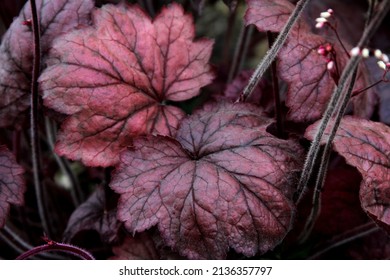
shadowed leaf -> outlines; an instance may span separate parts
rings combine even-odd
[[[159,260],[160,258],[155,246],[153,240],[147,232],[142,233],[138,234],[133,237],[127,236],[122,244],[113,248],[114,256],[109,259],[116,260]]]
[[[89,198],[74,211],[70,218],[66,229],[65,230],[63,238],[64,242],[71,242],[72,239],[78,232],[86,230],[95,230],[100,235],[102,240],[108,243],[112,242],[116,239],[120,224],[116,217],[116,212],[114,209],[110,210],[106,210],[106,201],[103,187],[99,187]]]
[[[294,208],[291,200],[293,176],[300,167],[302,152],[300,146],[292,141],[278,139],[265,131],[271,120],[258,115],[259,109],[248,104],[223,104],[215,107],[209,106],[183,121],[175,140],[167,137],[150,137],[135,139],[133,147],[122,154],[120,163],[113,176],[111,187],[121,195],[118,207],[118,217],[130,231],[138,232],[157,225],[166,244],[188,258],[224,258],[229,247],[247,256],[263,253],[275,247],[284,237],[289,229]]]
[[[29,98],[30,94],[34,44],[31,23],[32,16],[29,1],[24,7],[19,16],[15,19],[3,38],[0,48],[0,127],[17,125],[24,116],[22,113],[29,108],[30,104]],[[80,25],[88,24],[90,19],[90,13],[93,7],[93,1],[89,0],[84,1],[72,0],[58,0],[54,1],[44,0],[36,0],[40,23],[41,39],[41,50],[44,59],[55,37]]]
[[[17,205],[21,205],[24,200],[25,184],[23,176],[24,171],[22,167],[18,165],[12,153],[4,146],[0,146],[0,229],[4,226],[9,210],[10,204]]]

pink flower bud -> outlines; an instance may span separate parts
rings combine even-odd
[[[329,71],[333,69],[334,67],[334,61],[329,61],[327,64],[327,68]]]
[[[324,25],[324,23],[323,22],[319,22],[314,26],[318,29],[321,29]]]
[[[327,53],[324,47],[322,46],[321,46],[317,49],[317,53],[321,55],[325,55]]]

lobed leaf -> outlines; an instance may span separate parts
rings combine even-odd
[[[180,121],[185,115],[181,109],[166,104],[167,101],[183,101],[198,95],[199,89],[209,83],[213,77],[208,62],[211,52],[212,42],[206,39],[195,41],[194,25],[191,17],[185,14],[179,5],[173,4],[163,10],[153,21],[139,7],[123,4],[118,6],[106,5],[93,12],[93,26],[75,31],[56,40],[51,55],[52,63],[40,77],[41,88],[44,92],[44,104],[57,111],[71,116],[65,121],[59,134],[56,150],[60,155],[64,155],[74,160],[81,160],[88,166],[105,166],[116,165],[120,151],[130,144],[134,136],[149,133],[167,135],[174,135]]]
[[[29,98],[30,94],[32,65],[33,63],[33,37],[31,25],[27,22],[32,19],[30,4],[31,3],[27,2],[20,14],[14,21],[4,36],[1,43],[0,50],[0,127],[18,125],[24,116],[23,113],[29,108],[30,104]],[[44,0],[37,0],[36,3],[40,21],[41,43],[41,51],[44,59],[54,39],[61,34],[65,33],[78,26],[88,24],[90,19],[90,12],[94,5],[92,0],[81,1],[73,0],[58,0],[54,1]]]
[[[357,168],[363,178],[360,188],[360,198],[361,204],[365,212],[377,223],[388,231],[390,230],[390,138],[390,128],[384,124],[365,120],[353,117],[347,116],[342,120],[336,136],[333,143],[334,149],[345,158],[347,163]],[[318,125],[318,122],[306,129],[305,137],[312,140]],[[327,131],[325,135],[329,135]],[[323,138],[322,142],[326,141]]]
[[[275,247],[284,237],[290,228],[294,208],[291,197],[294,172],[300,169],[302,150],[294,141],[280,140],[265,131],[271,121],[257,113],[259,109],[248,104],[223,104],[215,107],[209,106],[184,120],[177,133],[176,140],[168,137],[154,136],[139,138],[134,141],[133,147],[122,153],[119,165],[114,173],[110,186],[121,195],[118,206],[118,217],[129,231],[140,232],[157,224],[165,243],[188,258],[225,258],[229,247],[247,256],[263,253]]]
[[[17,164],[13,154],[4,146],[0,146],[0,229],[4,226],[9,210],[10,204],[17,205],[21,205],[24,201],[24,193],[26,188],[25,183],[23,176],[24,172],[23,168]]]

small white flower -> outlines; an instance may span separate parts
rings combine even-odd
[[[327,11],[325,12],[321,12],[320,15],[321,17],[326,19],[330,17],[331,17],[332,14]]]
[[[382,51],[378,49],[377,48],[374,52],[375,57],[378,59],[382,59]]]
[[[316,18],[316,22],[319,23],[323,23],[327,22],[327,19],[322,17],[318,17],[320,18]]]
[[[363,58],[368,58],[370,53],[369,49],[368,48],[364,48],[362,51],[362,54]]]
[[[359,47],[355,47],[351,49],[350,54],[352,56],[356,56],[360,54],[360,48]]]
[[[378,61],[377,63],[380,68],[384,70],[387,70],[386,64],[382,61]]]
[[[318,29],[321,29],[324,25],[324,23],[323,22],[319,22],[314,26]]]

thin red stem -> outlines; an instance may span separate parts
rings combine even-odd
[[[348,51],[344,45],[338,33],[336,28],[331,24],[327,24],[327,26],[329,26],[335,34],[337,39],[344,51],[348,57],[349,59],[350,57],[350,55]]]
[[[78,257],[85,260],[94,260],[95,258],[87,251],[81,248],[77,247],[73,245],[63,243],[59,243],[52,241],[49,240],[47,244],[41,245],[33,248],[17,257],[16,260],[23,260],[40,253],[42,252],[53,251],[60,251],[64,252],[69,253]]]
[[[381,83],[381,82],[385,82],[381,79],[367,87],[363,89],[354,91],[352,94],[352,98],[353,97],[365,91],[366,91],[371,88]]]

